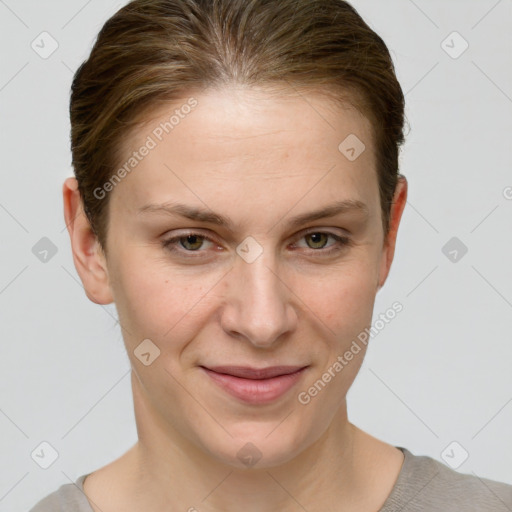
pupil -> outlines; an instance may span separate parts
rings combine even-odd
[[[324,233],[313,233],[309,235],[311,239],[313,246],[314,244],[316,249],[317,248],[319,243],[322,247],[324,244],[322,244],[322,237],[326,236],[325,235]]]
[[[199,237],[196,235],[187,235],[186,240],[186,245],[192,246],[193,247],[187,247],[190,249],[198,249],[197,244],[201,245],[201,243],[200,241],[198,242]],[[196,246],[195,248],[194,246],[195,244]]]

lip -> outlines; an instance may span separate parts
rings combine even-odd
[[[277,366],[262,368],[257,368],[238,366],[223,366],[207,367],[201,366],[201,368],[221,389],[235,397],[245,402],[253,404],[262,404],[269,403],[276,400],[282,396],[288,391],[299,381],[308,366]]]

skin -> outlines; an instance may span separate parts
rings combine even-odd
[[[404,456],[398,449],[365,433],[348,421],[345,397],[362,364],[365,347],[306,406],[298,402],[298,393],[308,389],[349,347],[358,334],[371,325],[375,296],[386,280],[393,259],[398,228],[407,197],[407,181],[401,176],[393,200],[389,236],[383,234],[373,141],[369,121],[353,108],[335,106],[319,92],[270,94],[266,89],[228,88],[193,94],[199,104],[110,193],[108,236],[104,253],[85,218],[74,178],[67,179],[63,188],[65,215],[71,240],[74,262],[89,299],[98,304],[115,302],[132,368],[132,384],[139,441],[120,458],[88,476],[83,487],[95,511],[133,510],[268,511],[322,510],[377,511],[389,495],[401,468]],[[199,366],[239,365],[259,368],[282,364],[308,366],[293,389],[269,404],[248,404],[226,394]],[[231,219],[232,229],[161,212],[139,212],[143,206],[173,201],[209,210]],[[368,213],[351,211],[289,227],[289,219],[346,199],[363,201]],[[163,108],[125,139],[126,155],[141,146],[153,129],[186,100]],[[367,148],[355,161],[349,161],[337,148],[349,134],[356,134]],[[133,353],[143,339],[149,339],[160,349],[160,356],[146,367]],[[235,250],[248,235],[258,241],[263,253],[249,264]],[[256,447],[262,458],[250,468],[236,454],[248,441]],[[343,246],[330,236],[310,237],[316,232],[348,236],[350,244]],[[161,241],[180,235],[173,253]],[[189,241],[186,229],[213,239]]]

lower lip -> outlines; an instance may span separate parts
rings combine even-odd
[[[237,377],[230,375],[218,373],[203,367],[202,369],[209,375],[211,379],[225,391],[235,397],[245,402],[253,404],[262,404],[269,403],[276,400],[283,395],[295,385],[300,379],[306,367],[290,374],[277,376],[272,378],[257,380]]]

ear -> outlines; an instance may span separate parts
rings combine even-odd
[[[113,298],[109,283],[108,273],[105,255],[96,237],[84,212],[76,178],[67,178],[63,185],[64,216],[71,243],[74,264],[82,282],[87,297],[93,302],[99,304],[109,304],[113,302]]]
[[[397,235],[400,222],[407,199],[408,183],[404,175],[399,175],[398,181],[393,198],[390,214],[390,226],[388,235],[384,240],[382,252],[381,265],[379,276],[378,289],[382,287],[387,279],[394,256]]]

